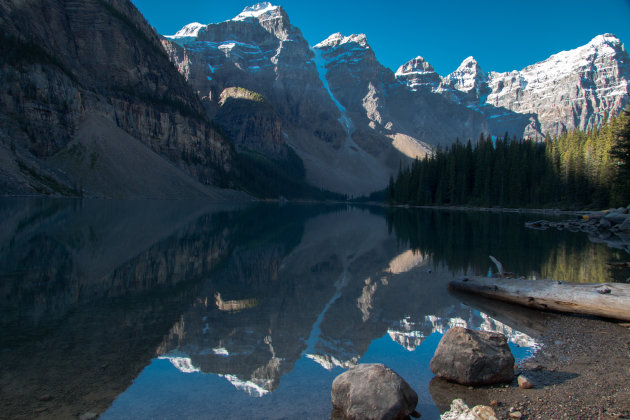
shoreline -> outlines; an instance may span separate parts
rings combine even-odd
[[[543,345],[531,358],[520,363],[515,372],[515,377],[511,384],[475,388],[449,383],[436,379],[431,382],[432,394],[441,412],[448,410],[447,404],[455,398],[461,398],[470,407],[481,405],[492,406],[498,419],[520,418],[525,419],[595,419],[630,418],[630,328],[627,323],[591,317],[541,312],[532,322],[541,333],[536,339]],[[516,378],[522,373],[535,384],[533,389],[519,389]],[[536,311],[528,310],[528,314]],[[514,412],[520,412],[520,417]]]
[[[413,205],[394,205],[389,207],[397,208],[420,209],[434,209],[443,210],[466,211],[473,211],[499,213],[537,214],[564,215],[580,215],[592,212],[596,210],[575,210],[547,209],[542,208],[538,209],[522,208],[496,207],[457,206],[429,206],[425,205],[421,206]],[[388,206],[385,203],[384,206]]]

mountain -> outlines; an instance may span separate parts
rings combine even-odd
[[[399,68],[395,76],[412,90],[423,90],[440,94],[449,100],[480,112],[486,117],[490,133],[501,136],[505,131],[521,136],[541,137],[545,134],[557,135],[566,130],[579,129],[583,130],[600,125],[608,115],[615,115],[630,103],[630,59],[624,46],[618,38],[611,34],[604,34],[595,37],[587,44],[578,48],[553,55],[546,60],[529,66],[520,71],[513,71],[508,73],[484,72],[473,57],[466,58],[456,71],[445,77],[440,77],[422,57],[417,57]]]
[[[28,1],[8,0],[0,3],[0,24],[3,29],[0,38],[0,143],[0,194],[19,194],[85,195],[107,197],[222,197],[233,196],[214,187],[225,184],[233,170],[233,148],[211,125],[198,98],[169,61],[157,35],[129,0],[48,1],[40,0]]]
[[[129,0],[34,0],[30,2],[8,0],[0,4],[0,80],[0,194],[36,194],[168,198],[200,197],[229,198],[243,197],[216,187],[235,187],[263,197],[330,197],[323,189],[343,194],[363,195],[385,187],[389,177],[410,160],[430,153],[433,146],[477,138],[482,134],[540,137],[576,128],[591,128],[630,103],[630,60],[622,43],[613,34],[600,35],[583,47],[555,54],[547,60],[511,73],[485,72],[474,58],[468,57],[456,71],[443,78],[420,56],[393,71],[380,64],[364,34],[335,34],[311,47],[281,7],[265,2],[249,7],[229,21],[211,24],[191,23],[172,36],[159,37]]]
[[[461,105],[452,103],[436,94],[412,92],[396,79],[393,73],[378,62],[364,35],[343,36],[337,33],[311,49],[297,27],[293,26],[283,8],[265,2],[248,8],[231,20],[206,25],[195,23],[187,25],[174,35],[164,37],[163,44],[170,58],[201,98],[208,114],[224,131],[229,132],[238,149],[267,153],[270,146],[277,153],[287,146],[295,151],[304,164],[307,180],[313,185],[341,193],[364,194],[384,187],[390,174],[394,173],[401,163],[417,156],[423,156],[430,150],[427,143],[437,143],[440,138],[477,137],[485,128],[485,122],[480,114]],[[236,119],[232,112],[221,111],[227,102],[222,100],[237,88],[252,92],[240,97],[237,112],[243,116]],[[261,104],[269,105],[263,115],[258,114]],[[261,117],[245,117],[248,112]]]
[[[300,30],[291,23],[283,8],[269,3],[258,3],[229,21],[211,24],[191,23],[176,33],[163,39],[163,44],[174,64],[198,93],[210,118],[227,133],[239,150],[247,150],[282,159],[292,148],[303,162],[308,183],[341,193],[362,194],[384,187],[389,175],[396,172],[401,163],[430,152],[432,146],[478,138],[480,134],[502,135],[506,132],[517,136],[541,138],[547,133],[556,135],[566,130],[598,126],[608,115],[617,113],[629,103],[630,60],[622,43],[613,34],[600,35],[583,47],[559,53],[544,61],[510,73],[486,72],[473,57],[466,58],[455,72],[441,77],[424,58],[418,57],[401,66],[396,73],[380,64],[364,34],[343,35],[336,33],[310,48]]]

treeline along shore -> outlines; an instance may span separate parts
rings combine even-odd
[[[630,115],[627,109],[619,115],[610,118],[599,128],[586,131],[574,130],[553,138],[547,135],[543,141],[505,136],[497,138],[481,135],[477,142],[457,142],[444,149],[438,147],[433,154],[421,160],[417,159],[408,167],[401,167],[396,177],[390,177],[385,200],[391,204],[430,205],[458,205],[515,207],[602,208],[630,204]]]

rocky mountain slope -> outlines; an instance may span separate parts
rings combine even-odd
[[[426,155],[431,146],[478,138],[480,134],[503,135],[506,131],[517,136],[540,137],[576,128],[584,129],[599,125],[607,114],[616,113],[629,103],[630,60],[621,42],[611,34],[600,35],[583,47],[557,54],[542,62],[511,73],[485,72],[473,57],[467,58],[456,71],[445,77],[439,76],[425,59],[418,57],[400,67],[396,73],[381,65],[363,34],[345,36],[337,32],[311,48],[282,8],[268,3],[260,3],[248,8],[231,20],[212,24],[190,23],[175,34],[164,38],[163,44],[173,62],[200,96],[209,116],[231,136],[240,150],[252,150],[271,156],[282,157],[288,147],[293,148],[305,163],[307,180],[314,185],[342,193],[363,194],[384,186],[388,176],[409,158]],[[240,88],[252,93],[228,100]]]
[[[604,34],[596,37],[587,44],[575,49],[558,53],[541,62],[528,66],[522,70],[506,73],[484,72],[473,57],[466,58],[456,71],[445,77],[440,77],[422,57],[417,57],[399,68],[396,74],[398,80],[403,81],[412,90],[438,93],[451,101],[481,112],[487,119],[491,134],[500,135],[506,131],[521,136],[540,137],[547,133],[555,136],[566,130],[585,129],[600,125],[607,115],[615,115],[630,103],[630,58],[621,41],[612,34]]]
[[[178,69],[198,93],[208,113],[220,126],[233,135],[239,148],[260,151],[273,144],[276,149],[283,143],[293,148],[304,162],[307,180],[313,185],[341,193],[364,194],[385,186],[388,176],[397,170],[401,161],[426,154],[429,149],[425,142],[436,143],[441,137],[449,139],[475,137],[485,128],[483,117],[474,111],[445,100],[437,95],[411,92],[395,78],[393,72],[379,64],[364,35],[345,37],[337,34],[312,49],[282,8],[268,3],[262,3],[248,8],[231,20],[207,25],[193,23],[163,40],[163,45]],[[268,104],[276,113],[264,112],[262,118],[232,121],[220,110],[225,104],[225,89],[242,88],[260,95],[260,103]],[[241,97],[239,113],[260,107],[250,96],[249,104]]]
[[[556,134],[568,129],[592,127],[630,103],[630,60],[622,43],[611,34],[600,35],[583,47],[557,54],[540,63],[509,73],[485,72],[471,56],[453,73],[443,78],[420,56],[393,72],[379,63],[365,36],[334,34],[311,48],[282,8],[265,2],[247,8],[232,20],[211,24],[190,23],[174,35],[160,38],[128,0],[57,0],[50,2],[9,0],[0,4],[0,81],[0,194],[43,194],[118,197],[225,197],[225,193],[213,187],[235,186],[276,196],[305,190],[317,195],[320,188],[352,195],[366,194],[384,187],[390,175],[409,160],[430,153],[431,146],[476,138],[481,134],[540,137],[547,133]]]
[[[161,46],[158,36],[132,4],[126,0],[47,1],[39,0],[28,2],[9,0],[0,3],[0,24],[3,28],[0,46],[0,194],[21,194],[90,195],[112,197],[175,197],[222,196],[221,192],[208,186],[221,184],[232,169],[232,147],[211,126],[197,97],[169,61]]]

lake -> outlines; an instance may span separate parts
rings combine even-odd
[[[551,230],[537,231],[524,228],[524,222],[542,218],[536,215],[438,210],[391,209],[342,205],[223,205],[195,202],[3,199],[0,208],[0,417],[14,419],[99,417],[105,419],[242,419],[321,419],[330,417],[330,389],[334,377],[357,363],[382,362],[397,372],[417,391],[422,419],[435,419],[456,394],[433,379],[428,364],[443,333],[453,325],[504,332],[518,361],[535,352],[544,314],[450,294],[446,284],[461,275],[486,275],[495,268],[487,256],[493,255],[518,276],[578,281],[622,281],[624,274],[608,269],[607,262],[627,259],[627,253],[590,242],[585,234]]]

